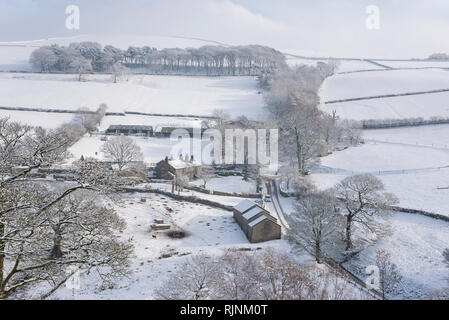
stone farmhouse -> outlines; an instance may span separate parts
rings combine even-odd
[[[157,163],[155,169],[156,177],[160,179],[172,180],[174,176],[178,176],[182,175],[188,177],[191,181],[198,177],[201,171],[201,164],[195,160],[194,161],[193,157],[181,159],[181,157],[178,159],[170,159],[167,157],[163,160]]]

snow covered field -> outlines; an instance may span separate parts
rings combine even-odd
[[[32,126],[38,126],[42,127],[46,129],[53,129],[58,128],[61,124],[71,122],[75,114],[65,113],[56,113],[38,112],[26,111],[6,110],[0,109],[0,118],[7,117],[12,121],[15,121]]]
[[[360,173],[372,173],[382,180],[388,191],[396,195],[400,201],[399,206],[433,212],[449,216],[449,190],[440,188],[449,187],[449,150],[409,145],[399,145],[388,143],[379,143],[369,142],[365,145],[351,148],[333,154],[322,159],[323,170],[312,175],[312,180],[322,189],[331,188],[342,179],[347,176]],[[414,129],[419,131],[419,127]]]
[[[449,117],[449,92],[437,93],[419,95],[377,99],[330,104],[321,104],[320,108],[325,111],[331,113],[334,109],[342,119],[364,120],[373,119],[399,119],[416,118],[420,117],[424,119],[429,119],[433,117],[441,117],[445,118]]]
[[[414,92],[419,92],[449,88],[449,71],[437,69],[425,69],[423,70],[399,70],[372,72],[365,72],[346,74],[337,74],[327,79],[320,90],[321,108],[325,111],[331,113],[334,109],[341,118],[357,120],[380,119],[398,119],[422,117],[428,119],[434,116],[449,117],[449,93],[447,92],[418,95],[355,101],[327,104],[323,102],[328,101],[373,96]]]
[[[333,168],[343,169],[355,173],[359,172],[382,173],[390,171],[395,171],[424,169],[444,167],[449,165],[449,150],[444,150],[420,147],[418,146],[394,145],[387,143],[366,142],[366,144],[336,152],[329,156],[322,158],[322,165]]]
[[[449,71],[436,69],[425,69],[423,70],[397,70],[373,72],[365,72],[345,74],[337,74],[327,79],[324,83],[320,91],[320,95],[323,101],[335,100],[382,95],[432,90],[449,88]]]
[[[425,61],[419,60],[421,61],[375,61],[383,65],[385,65],[394,68],[449,68],[449,61]]]
[[[206,187],[209,190],[219,191],[233,193],[256,193],[256,186],[254,181],[244,181],[241,176],[228,176],[230,177],[214,178],[207,182]],[[203,186],[203,180],[192,181],[192,185],[199,186]]]
[[[0,106],[12,106],[53,108],[74,110],[83,107],[94,110],[102,103],[106,103],[109,111],[119,112],[128,111],[134,111],[152,113],[179,114],[210,115],[215,108],[225,109],[233,116],[244,115],[255,118],[263,113],[263,96],[258,93],[256,77],[215,77],[169,76],[129,75],[128,80],[113,84],[110,75],[88,75],[85,82],[78,82],[75,75],[33,74],[15,74],[5,73],[0,75]]]
[[[440,125],[433,125],[413,127],[394,128],[388,129],[364,130],[363,135],[365,140],[373,140],[394,143],[409,145],[416,145],[440,148],[449,148],[449,124],[442,124]]]

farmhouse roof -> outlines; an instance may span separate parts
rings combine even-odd
[[[179,159],[175,159],[173,160],[169,160],[169,163],[173,168],[178,169],[201,166],[202,165],[198,162],[194,160],[192,162]]]

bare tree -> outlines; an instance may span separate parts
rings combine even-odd
[[[113,75],[113,83],[117,83],[118,80],[122,77],[129,71],[122,63],[118,62],[117,62],[113,64],[111,68],[111,71]]]
[[[229,112],[223,109],[214,109],[212,113],[212,116],[216,118],[216,125],[217,129],[223,129],[226,122],[227,121],[231,119]]]
[[[314,252],[317,263],[321,263],[321,258],[323,253],[323,249],[328,247],[338,241],[339,230],[341,230],[341,225],[342,221],[341,216],[338,211],[338,204],[336,198],[332,195],[330,191],[315,192],[299,199],[295,207],[295,211],[289,216],[290,234],[295,240]]]
[[[324,115],[318,108],[319,101],[318,90],[325,77],[321,73],[319,69],[307,66],[302,66],[294,70],[286,71],[273,75],[271,82],[270,89],[265,95],[266,108],[270,113],[273,119],[281,129],[280,134],[280,146],[281,158],[296,165],[297,173],[300,176],[305,175],[310,167],[314,166],[318,161],[317,156],[322,153],[325,143],[323,132],[323,121]]]
[[[349,286],[344,276],[332,273],[321,268],[300,266],[292,257],[285,253],[269,248],[259,252],[228,251],[215,259],[201,255],[191,259],[180,267],[156,292],[156,297],[164,299],[180,299],[184,300],[193,299],[268,300],[341,299],[352,299],[356,298],[357,289]],[[358,298],[365,298],[361,294]]]
[[[215,175],[215,169],[214,171],[213,167],[207,166],[203,166],[199,174],[199,178],[203,180],[203,188],[206,189],[206,185]]]
[[[111,160],[117,164],[120,171],[125,167],[131,163],[137,161],[142,161],[143,157],[140,147],[136,144],[132,138],[124,136],[119,136],[111,139],[104,143],[101,149],[107,159]]]
[[[346,250],[353,248],[352,235],[352,228],[354,223],[357,223],[372,231],[375,224],[372,216],[385,212],[389,206],[397,203],[397,199],[393,194],[387,193],[381,180],[370,174],[361,174],[348,177],[342,180],[335,188],[336,197],[342,202],[346,212],[346,221],[345,232]]]
[[[156,290],[156,296],[159,298],[169,300],[203,300],[213,295],[214,284],[217,279],[218,269],[218,264],[209,257],[205,255],[198,255],[188,259],[188,261],[181,265],[179,271],[172,275],[166,283],[160,288]]]
[[[189,178],[185,175],[181,174],[177,174],[175,179],[176,187],[179,195],[181,191],[184,191],[184,189],[189,183]]]
[[[392,292],[397,284],[401,281],[402,277],[399,273],[395,264],[391,260],[391,254],[385,250],[381,249],[376,251],[376,265],[379,269],[379,284],[383,299],[385,300],[387,294]]]

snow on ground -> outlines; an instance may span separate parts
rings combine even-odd
[[[320,94],[323,101],[336,100],[371,96],[433,90],[449,88],[449,71],[436,69],[426,69],[422,70],[397,70],[377,72],[365,72],[345,74],[338,74],[326,79],[320,91]]]
[[[387,129],[364,130],[363,135],[364,139],[370,141],[374,140],[377,141],[410,145],[416,145],[440,148],[449,148],[449,124],[442,124],[438,125],[430,125],[414,127],[393,128]]]
[[[361,120],[374,119],[397,119],[416,118],[420,117],[424,119],[429,119],[433,117],[441,117],[445,118],[449,117],[449,92],[435,93],[429,94],[378,99],[329,104],[321,104],[320,108],[329,113],[335,110],[340,118],[345,119]]]
[[[249,248],[253,249],[271,247],[288,252],[292,250],[290,245],[284,239],[257,244],[249,244],[243,232],[234,220],[231,212],[202,205],[178,201],[154,194],[128,194],[122,204],[116,207],[117,212],[127,221],[127,227],[122,238],[131,241],[135,247],[135,255],[129,277],[120,281],[116,288],[100,291],[94,290],[94,286],[99,284],[99,280],[93,276],[82,275],[80,289],[73,291],[65,287],[58,290],[52,298],[58,299],[155,299],[154,290],[162,286],[171,274],[179,269],[181,264],[188,258],[196,254],[218,255],[230,248]],[[182,239],[171,239],[163,232],[148,232],[148,227],[153,223],[153,219],[161,219],[171,224],[173,228],[179,228],[187,232],[188,236]],[[310,261],[310,257],[306,255],[302,256],[295,257],[304,263]],[[147,198],[146,204],[139,201],[141,197]],[[161,258],[162,254],[173,254],[167,258]]]
[[[209,190],[219,191],[233,193],[256,193],[256,186],[253,180],[248,181],[244,181],[241,176],[230,176],[226,177],[214,178],[207,182],[206,187]],[[192,185],[199,186],[203,186],[203,180],[192,181]]]
[[[383,65],[385,65],[394,68],[449,68],[449,61],[426,61],[419,60],[415,61],[375,61]]]
[[[444,169],[422,172],[400,174],[382,175],[376,175],[384,184],[387,191],[394,194],[399,200],[399,206],[406,208],[422,210],[439,214],[449,216],[449,189],[437,189],[442,188],[449,187],[449,168]],[[351,174],[334,174],[328,173],[326,174],[312,174],[312,181],[321,189],[326,189],[331,188],[343,179]]]
[[[139,146],[144,157],[145,162],[150,165],[162,160],[167,156],[173,155],[175,157],[182,153],[178,150],[183,150],[182,154],[191,154],[191,152],[186,150],[181,146],[180,148],[177,147],[179,143],[178,141],[171,141],[170,138],[148,137],[129,136]],[[101,151],[101,147],[106,142],[101,140],[105,135],[97,135],[89,136],[87,134],[69,148],[69,152],[74,156],[68,160],[71,162],[78,160],[81,156],[88,157],[93,157],[102,160],[104,159],[104,155]],[[108,139],[112,139],[114,136],[108,136]],[[196,140],[192,140],[194,144]]]
[[[390,252],[392,260],[397,266],[399,272],[403,278],[395,294],[395,298],[420,299],[429,299],[428,295],[431,291],[441,289],[447,286],[447,268],[443,262],[442,253],[448,246],[449,232],[449,223],[422,216],[403,213],[392,213],[391,217],[387,218],[387,222],[391,229],[391,234],[381,239],[373,246],[367,248],[357,255],[347,266],[361,276],[366,277],[364,271],[367,266],[374,264],[376,251],[378,249],[384,249]]]
[[[379,143],[369,142],[365,145],[346,149],[335,153],[322,159],[322,167],[312,174],[312,179],[317,186],[322,189],[330,188],[347,176],[360,173],[372,173],[382,180],[388,191],[396,195],[400,201],[399,206],[433,212],[449,216],[449,189],[437,189],[449,186],[449,150],[409,145],[400,145],[388,143]]]
[[[355,173],[359,172],[382,173],[393,170],[398,171],[407,170],[435,168],[443,167],[449,165],[449,150],[443,150],[413,146],[393,145],[386,143],[367,142],[366,144],[333,153],[332,155],[322,158],[322,165],[333,168],[337,168],[347,170]]]
[[[15,121],[32,126],[39,126],[48,129],[54,129],[60,126],[61,124],[70,122],[73,120],[74,114],[66,113],[54,113],[38,112],[26,111],[4,110],[0,109],[0,118],[7,117],[12,121]]]
[[[74,110],[84,106],[94,111],[102,103],[106,103],[109,111],[119,112],[128,111],[135,111],[151,113],[209,115],[216,108],[225,109],[233,116],[245,115],[254,118],[263,113],[263,96],[258,92],[256,77],[211,77],[177,76],[133,75],[128,76],[128,81],[124,80],[119,83],[112,83],[111,75],[89,75],[84,78],[88,81],[78,82],[75,75],[35,74],[18,74],[2,73],[0,77],[0,106],[12,106],[53,108]]]

